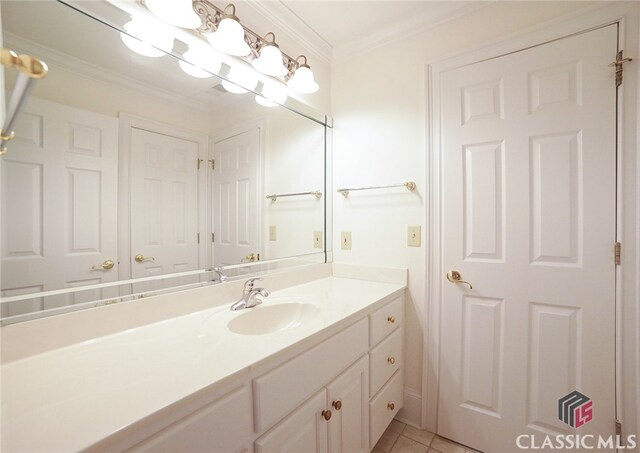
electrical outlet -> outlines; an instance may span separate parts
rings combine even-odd
[[[413,247],[421,247],[421,226],[408,226],[408,232],[407,245]]]
[[[321,231],[315,231],[314,234],[314,248],[322,249],[323,247],[323,232]]]
[[[269,228],[269,241],[276,241],[277,235],[276,226],[274,225],[270,225]]]
[[[342,232],[341,235],[341,249],[346,250],[351,250],[352,246],[351,232]]]

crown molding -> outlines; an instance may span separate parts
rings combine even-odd
[[[272,24],[290,35],[293,39],[301,44],[304,48],[314,52],[316,57],[327,64],[331,64],[333,53],[333,47],[319,35],[315,30],[310,27],[299,17],[288,8],[281,0],[275,1],[264,2],[264,0],[244,0],[242,4],[248,6],[261,15]]]
[[[334,48],[333,53],[332,63],[336,64],[360,53],[370,51],[392,42],[397,41],[422,32],[467,15],[479,10],[495,2],[495,0],[473,2],[474,4],[453,2],[436,2],[444,9],[435,15],[430,11],[412,15],[408,19],[395,21],[387,27],[338,47]]]

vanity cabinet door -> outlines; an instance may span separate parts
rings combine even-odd
[[[326,402],[326,390],[323,389],[265,434],[255,441],[254,453],[269,453],[273,452],[286,453],[327,453],[327,428],[332,419],[326,420],[322,413],[327,409]]]
[[[328,431],[329,452],[334,453],[342,452],[347,453],[368,453],[369,429],[368,391],[369,387],[369,365],[367,357],[364,357],[332,382],[327,388],[327,406],[332,412],[332,416],[328,424],[329,432]]]

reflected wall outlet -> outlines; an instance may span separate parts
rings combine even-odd
[[[269,241],[276,241],[277,236],[276,227],[275,225],[270,225],[269,228]]]
[[[351,250],[352,247],[351,232],[342,232],[341,235],[341,249],[346,250]]]
[[[421,226],[408,226],[408,232],[407,245],[413,247],[421,247]]]
[[[314,248],[322,249],[323,247],[323,232],[321,231],[315,231],[314,234]]]

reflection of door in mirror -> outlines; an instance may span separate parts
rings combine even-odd
[[[214,146],[214,159],[215,165],[213,191],[214,208],[213,213],[214,237],[214,263],[218,266],[257,261],[260,252],[259,235],[261,217],[257,193],[259,186],[260,138],[259,129],[255,128],[217,142]]]
[[[118,122],[115,118],[32,98],[26,110],[19,118],[15,128],[17,137],[12,144],[12,153],[3,159],[2,171],[2,295],[8,296],[54,289],[102,283],[118,280],[117,250],[117,185],[113,183],[117,177],[118,147]],[[31,304],[47,304],[39,307],[17,303],[4,305],[2,317],[36,310],[52,308],[112,296],[113,288],[32,300]]]
[[[188,140],[132,127],[130,152],[131,244],[131,278],[137,278],[193,270],[205,266],[199,262],[198,249],[198,153],[198,144]],[[160,288],[164,281],[135,284],[134,293]],[[171,286],[196,282],[198,278],[183,278],[181,282],[170,281]]]

